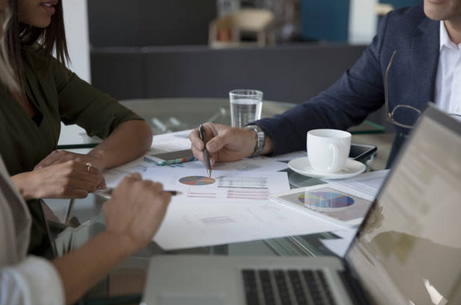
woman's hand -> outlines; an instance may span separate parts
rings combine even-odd
[[[107,233],[114,234],[120,238],[120,242],[125,243],[124,246],[127,250],[135,251],[143,248],[151,241],[154,234],[158,229],[165,215],[168,204],[172,198],[170,192],[164,192],[162,184],[142,179],[140,174],[131,174],[123,179],[113,192],[110,200],[105,203],[103,208],[104,212]]]
[[[90,155],[86,154],[79,154],[66,151],[62,150],[55,150],[37,164],[33,169],[38,169],[57,164],[72,160],[78,161],[85,164],[90,163],[94,167],[95,167],[101,171],[104,169],[101,161],[94,157]]]
[[[19,174],[12,177],[13,181],[26,201],[35,198],[85,198],[89,193],[94,191],[98,188],[105,188],[105,181],[99,169],[79,161],[71,160],[62,163],[58,163],[43,167],[37,168],[32,171]]]

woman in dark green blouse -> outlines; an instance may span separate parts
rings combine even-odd
[[[14,182],[26,200],[34,218],[30,252],[41,254],[46,243],[44,221],[37,198],[82,198],[99,187],[105,187],[101,171],[127,162],[144,154],[151,145],[152,135],[150,127],[138,116],[122,106],[108,95],[100,92],[79,78],[64,66],[68,58],[63,22],[62,3],[55,1],[43,2],[39,0],[9,0],[12,17],[6,29],[6,39],[8,57],[16,74],[16,79],[20,86],[19,90],[12,90],[0,85],[0,153]],[[77,154],[56,150],[60,129],[61,121],[67,124],[77,124],[85,129],[90,136],[96,135],[106,140],[87,154]],[[54,47],[57,59],[51,56]]]

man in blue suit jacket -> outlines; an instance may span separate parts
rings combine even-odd
[[[396,105],[409,105],[423,111],[429,101],[434,101],[436,89],[436,81],[439,63],[440,35],[444,24],[447,34],[455,44],[461,46],[461,0],[425,0],[423,5],[393,11],[383,18],[378,34],[355,65],[328,89],[312,99],[289,110],[283,114],[257,121],[243,129],[233,128],[216,124],[205,124],[208,139],[207,148],[211,156],[211,163],[218,161],[231,161],[258,154],[271,154],[275,155],[293,151],[306,150],[306,132],[312,129],[325,128],[347,129],[352,126],[360,124],[368,115],[381,107],[385,102],[384,78],[386,68],[389,64],[392,54],[397,51],[388,75],[388,98],[390,112]],[[410,129],[396,126],[396,135],[388,164],[389,168]],[[203,142],[199,139],[198,132],[194,131],[190,136],[194,155],[202,160]],[[398,122],[408,125],[414,124],[414,118],[404,117]],[[453,86],[452,82],[441,86]],[[266,139],[261,142],[261,135]],[[461,107],[461,96],[458,101]]]

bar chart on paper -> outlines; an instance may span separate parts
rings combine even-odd
[[[234,176],[220,176],[218,179],[218,188],[234,188],[257,189],[268,189],[268,178],[264,177],[253,177],[255,176],[250,177]]]

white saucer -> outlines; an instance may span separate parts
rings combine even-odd
[[[341,179],[353,177],[362,173],[366,170],[366,165],[358,161],[349,158],[346,162],[345,168],[339,172],[327,173],[323,172],[319,172],[313,169],[310,164],[308,157],[303,157],[292,160],[288,163],[288,167],[297,173],[302,175],[316,178],[331,179]]]

